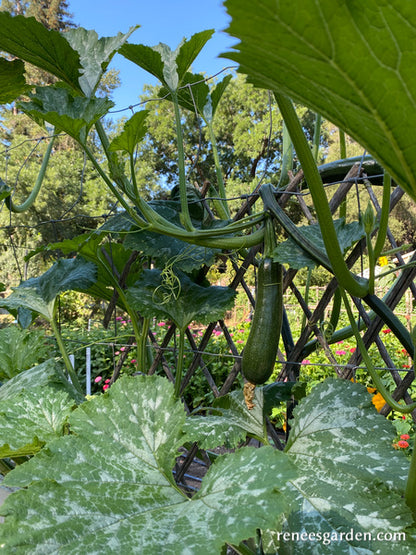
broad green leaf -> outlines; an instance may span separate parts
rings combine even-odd
[[[0,510],[6,521],[0,529],[0,541],[6,549],[34,555],[52,553],[137,553],[152,555],[163,547],[163,553],[170,554],[194,553],[217,554],[225,542],[237,543],[255,534],[256,529],[270,527],[286,507],[285,498],[276,487],[276,483],[284,483],[296,475],[286,454],[268,447],[260,449],[246,448],[218,459],[204,479],[200,490],[191,500],[175,486],[171,472],[179,447],[185,438],[182,429],[185,419],[184,407],[175,399],[172,385],[161,377],[122,378],[106,394],[91,400],[74,411],[68,420],[74,435],[62,437],[49,444],[34,458],[9,473],[4,485],[29,486],[10,495]]]
[[[21,15],[13,16],[3,10],[0,14],[0,50],[8,53],[34,65],[54,75],[75,89],[80,90],[78,81],[81,68],[79,56],[71,47],[63,35],[54,30],[48,30],[32,16],[28,18]]]
[[[192,270],[200,268],[205,264],[209,266],[213,263],[214,259],[215,251],[212,249],[191,245],[181,240],[157,233],[143,230],[133,233],[127,234],[124,245],[128,248],[140,251],[154,259],[157,267],[162,268],[169,264],[176,269],[186,272],[192,272]]]
[[[45,359],[50,346],[46,344],[46,339],[44,331],[23,329],[20,326],[13,325],[0,329],[0,381],[3,382],[12,378],[23,371],[28,369]]]
[[[105,98],[87,98],[79,96],[72,96],[69,90],[65,88],[57,86],[50,86],[46,87],[36,87],[36,94],[30,95],[31,100],[28,102],[23,102],[19,103],[19,107],[26,113],[41,125],[45,120],[56,128],[65,132],[76,140],[83,144],[86,142],[88,132],[94,123],[104,116],[111,107],[115,106],[113,102]]]
[[[246,439],[247,434],[268,444],[263,413],[263,388],[256,388],[255,392],[254,409],[247,410],[242,391],[235,391],[223,397],[218,398],[214,404],[213,410],[214,414],[205,416],[194,416],[187,419],[184,429],[191,440],[198,440],[198,446],[203,449],[211,449],[223,445],[227,447],[236,447]]]
[[[213,34],[214,30],[207,30],[195,34],[187,41],[185,38],[173,52],[167,44],[161,43],[153,47],[134,44],[123,44],[119,50],[120,54],[158,78],[165,87],[170,91],[176,91],[182,82],[191,65],[203,47]]]
[[[43,315],[48,319],[51,320],[54,314],[55,301],[58,294],[71,289],[83,290],[93,285],[96,280],[97,272],[95,265],[80,258],[74,258],[72,259],[60,259],[48,270],[43,274],[36,278],[31,278],[23,282],[5,299],[0,299],[0,306],[12,309],[25,308]]]
[[[10,61],[0,58],[0,103],[3,104],[10,103],[28,90],[24,75],[24,63],[20,60],[16,60]],[[1,199],[1,192],[0,197]]]
[[[63,435],[66,422],[69,415],[75,407],[75,401],[64,391],[57,391],[52,387],[38,386],[31,390],[25,390],[12,397],[2,401],[0,408],[0,458],[34,455],[49,441]]]
[[[398,0],[385,1],[369,0],[362,2],[347,0],[296,0],[290,1],[262,0],[258,3],[247,0],[227,0],[225,4],[232,20],[227,32],[241,41],[234,47],[235,51],[222,55],[239,63],[239,69],[254,85],[278,91],[307,106],[328,119],[345,131],[367,149],[411,196],[416,200],[416,142],[411,131],[416,127],[415,65],[416,61],[416,6],[414,2]]]
[[[110,148],[111,151],[123,150],[133,156],[137,145],[144,137],[147,131],[145,120],[150,110],[142,110],[135,113],[124,125],[123,131],[111,141]]]
[[[82,91],[87,97],[91,97],[95,92],[101,78],[117,50],[139,26],[131,26],[127,34],[119,33],[113,37],[104,37],[98,38],[97,33],[93,30],[87,30],[80,27],[75,29],[70,29],[65,32],[65,37],[73,49],[78,52],[82,66],[81,75],[79,81]]]
[[[182,86],[178,92],[178,101],[179,105],[188,110],[193,112],[197,112],[203,119],[206,123],[212,123],[219,102],[226,87],[232,79],[231,75],[226,76],[210,91],[203,75],[197,74],[186,73],[182,82]],[[169,92],[166,88],[162,87],[158,94],[159,97],[171,100]]]
[[[144,270],[142,276],[135,284],[127,290],[126,295],[131,306],[137,310],[145,317],[151,318],[155,316],[173,320],[179,329],[184,330],[193,320],[202,323],[208,323],[222,318],[226,310],[231,308],[235,297],[235,291],[227,287],[215,286],[204,287],[195,283],[186,275],[182,272],[168,273],[163,276],[160,270]]]
[[[64,374],[59,363],[54,359],[48,359],[47,361],[22,372],[13,378],[9,380],[0,387],[0,405],[5,402],[15,397],[25,390],[29,391],[39,387],[43,387],[48,390],[63,391],[69,394],[70,397],[74,399],[79,403],[83,402],[84,398],[67,379]]]
[[[403,493],[408,473],[409,463],[403,453],[396,452],[392,446],[395,435],[392,424],[376,412],[365,386],[342,380],[331,379],[315,387],[310,395],[301,401],[295,411],[286,451],[299,470],[299,478],[291,482],[288,490],[292,495],[292,508],[286,527],[287,531],[299,531],[329,533],[347,532],[352,528],[357,532],[386,532],[401,531],[412,522],[411,513],[404,500]],[[330,547],[338,553],[351,553],[353,548],[367,548],[375,552],[380,543],[354,539],[350,541],[337,539]],[[291,553],[313,553],[314,543],[297,542],[287,546]]]
[[[314,268],[317,264],[316,260],[303,249],[291,238],[278,244],[273,253],[274,259],[293,268],[298,269],[305,267]],[[345,253],[352,245],[361,239],[365,235],[363,227],[361,223],[356,221],[346,224],[342,218],[334,222],[334,224],[341,250]],[[319,225],[313,224],[308,226],[301,226],[298,228],[301,233],[321,251],[325,253],[325,247]]]

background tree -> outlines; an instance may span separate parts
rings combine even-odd
[[[107,190],[74,141],[67,136],[61,136],[56,140],[42,188],[35,202],[30,209],[21,214],[10,213],[3,204],[0,214],[0,280],[15,285],[23,278],[35,274],[44,262],[40,256],[31,261],[29,269],[24,259],[25,254],[39,246],[73,236],[95,227],[103,221],[94,217],[108,213],[113,201]],[[34,186],[48,141],[46,130],[35,123],[12,104],[1,109],[0,116],[0,177],[13,191],[13,202],[18,205],[27,198]],[[50,30],[63,31],[75,26],[69,9],[69,3],[64,0],[32,0],[24,2],[20,0],[2,0],[0,10],[28,17],[34,17]],[[26,64],[27,80],[35,85],[44,85],[53,82],[53,76]],[[108,96],[119,85],[118,72],[110,69],[98,94]]]

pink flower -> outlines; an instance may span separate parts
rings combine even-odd
[[[116,321],[121,321],[124,319],[120,316],[118,316],[117,318],[116,316]]]
[[[112,379],[106,379],[104,383],[107,384],[109,384],[111,380]]]
[[[120,353],[120,351],[116,351],[115,354],[115,355],[119,355]]]
[[[133,364],[134,364],[138,361],[136,359],[132,359],[131,362]]]
[[[158,322],[157,325],[161,327],[161,326],[165,326],[166,325],[165,322]]]
[[[102,380],[102,376],[97,376],[94,380],[95,383],[98,383]]]
[[[125,347],[121,347],[120,350],[122,352],[126,351],[125,350]]]
[[[398,446],[401,448],[405,448],[409,447],[409,443],[407,441],[403,440],[399,440],[398,442]]]
[[[236,342],[241,344],[242,343],[245,341],[241,340],[237,340]]]
[[[334,353],[337,355],[345,355],[346,353],[346,351],[344,350],[338,350]]]
[[[103,386],[103,389],[104,391],[108,389],[109,387],[109,385],[107,384]]]
[[[306,365],[306,364],[310,364],[310,360],[308,359],[304,359],[301,364]]]
[[[353,353],[357,350],[355,349],[357,348],[353,347],[351,349],[350,347],[350,352]]]

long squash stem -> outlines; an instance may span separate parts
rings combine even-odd
[[[76,373],[73,367],[58,328],[58,325],[53,317],[50,321],[53,332],[65,366],[72,383],[77,390],[82,394],[84,394]]]
[[[212,151],[214,159],[215,168],[218,188],[221,199],[215,206],[221,219],[230,219],[230,214],[229,209],[227,203],[225,199],[226,195],[222,172],[218,152],[217,143],[212,124],[211,122],[207,122],[207,126],[210,138]]]
[[[327,254],[336,277],[341,287],[345,288],[352,295],[360,298],[368,294],[368,285],[358,281],[351,273],[346,264],[339,244],[327,198],[325,192],[322,181],[311,151],[294,108],[290,99],[275,91],[275,97],[284,120],[287,126],[311,193]]]
[[[147,337],[149,329],[150,322],[150,318],[143,318],[141,332],[140,336],[140,340],[138,344],[138,357],[137,364],[138,370],[146,374],[148,369],[147,364]]]
[[[319,152],[320,140],[320,135],[322,120],[322,118],[320,114],[316,114],[315,121],[314,131],[313,142],[313,157],[316,164],[318,163]]]
[[[190,216],[187,198],[186,184],[185,163],[182,128],[181,123],[181,119],[178,100],[177,93],[172,91],[172,100],[174,108],[177,141],[178,157],[179,181],[179,185],[181,209],[181,222],[188,231],[193,231],[194,229]]]
[[[387,234],[388,223],[390,208],[391,179],[390,175],[385,171],[383,179],[383,192],[382,205],[380,214],[379,219],[379,227],[376,242],[374,248],[374,256],[377,261],[383,249]]]
[[[178,354],[177,366],[176,370],[175,381],[175,394],[176,398],[179,398],[181,393],[181,384],[183,369],[184,354],[185,336],[185,330],[181,329],[179,333]]]
[[[366,367],[372,379],[377,390],[382,396],[385,401],[392,409],[405,414],[412,412],[416,407],[416,402],[409,405],[401,405],[393,398],[385,386],[373,364],[373,363],[369,355],[359,331],[357,324],[353,315],[348,298],[344,289],[340,287],[340,290],[350,323],[352,329],[359,349]]]
[[[7,206],[9,210],[15,213],[21,213],[25,211],[32,206],[38,195],[40,191],[46,172],[50,157],[56,137],[52,136],[50,140],[43,159],[35,185],[33,189],[25,201],[19,205],[15,205],[10,197],[6,197],[5,201]]]
[[[290,179],[289,173],[293,168],[293,144],[285,122],[283,120],[282,139],[282,157],[280,177],[279,178],[278,189],[284,188],[288,183]]]

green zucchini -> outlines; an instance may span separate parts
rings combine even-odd
[[[318,170],[321,176],[323,183],[335,183],[344,179],[347,174],[355,163],[361,163],[363,171],[364,171],[373,184],[383,184],[383,175],[384,171],[381,165],[369,155],[365,156],[360,156],[339,160],[318,166]]]
[[[283,315],[282,274],[282,268],[281,264],[273,261],[271,257],[265,256],[260,263],[258,273],[256,305],[249,335],[242,356],[242,372],[247,381],[255,385],[263,384],[269,379],[273,371],[277,355]]]

